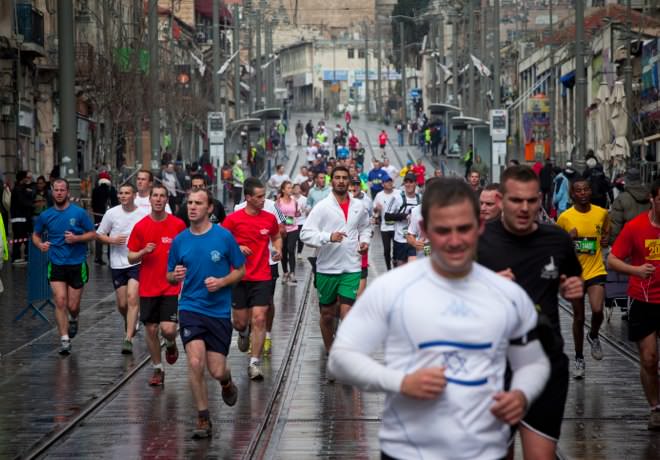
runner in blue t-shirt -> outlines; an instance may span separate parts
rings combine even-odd
[[[381,164],[379,160],[375,159],[373,162],[374,168],[368,172],[368,178],[369,186],[371,191],[372,199],[376,196],[377,193],[383,190],[383,183],[389,176],[387,172],[381,168]]]
[[[87,251],[86,243],[95,239],[94,227],[85,210],[69,202],[69,183],[64,179],[56,179],[52,186],[52,197],[55,205],[38,216],[32,237],[33,244],[42,251],[49,253],[48,275],[56,308],[55,313],[56,320],[61,339],[60,355],[68,355],[71,351],[71,340],[78,332],[78,317],[83,286],[88,281],[88,268],[86,263]],[[47,241],[42,240],[43,233],[47,233]]]
[[[194,438],[204,438],[211,435],[212,427],[208,407],[208,393],[204,378],[206,366],[213,378],[219,381],[222,388],[222,398],[227,405],[232,406],[236,403],[238,391],[231,378],[231,373],[226,361],[232,337],[231,309],[232,297],[231,286],[239,281],[245,274],[245,259],[234,237],[225,229],[210,222],[209,215],[213,209],[213,198],[209,191],[204,189],[190,192],[187,201],[188,216],[192,227],[175,237],[169,252],[167,280],[173,284],[183,281],[179,305],[180,335],[185,348],[189,366],[191,388],[198,412],[197,422],[193,432]]]

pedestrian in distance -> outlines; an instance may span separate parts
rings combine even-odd
[[[112,184],[110,174],[106,171],[102,171],[98,176],[97,184],[92,190],[92,195],[91,200],[94,222],[98,226],[102,220],[107,210],[119,204],[117,191]],[[102,242],[97,239],[95,246],[95,258],[94,262],[99,265],[107,265],[103,260],[103,253]]]
[[[12,247],[12,265],[23,266],[27,264],[28,248],[28,244],[27,240],[33,228],[33,215],[34,211],[33,204],[34,191],[31,185],[32,181],[32,174],[28,171],[18,171],[16,174],[16,182],[11,192],[10,207],[10,220],[13,240],[15,241]]]
[[[109,260],[116,297],[117,308],[124,321],[124,337],[121,350],[122,354],[132,354],[133,348],[133,338],[137,330],[139,317],[139,263],[129,263],[128,258],[128,239],[135,225],[148,214],[145,210],[136,206],[134,202],[136,191],[135,187],[128,182],[119,187],[118,198],[120,204],[108,210],[104,215],[97,229],[96,241],[110,246],[110,256]]]
[[[191,227],[175,237],[168,256],[167,279],[173,285],[183,284],[178,304],[180,328],[180,336],[186,352],[190,385],[197,412],[197,421],[193,431],[193,438],[204,438],[212,435],[212,424],[209,412],[208,390],[205,378],[206,369],[214,380],[219,381],[223,401],[229,406],[236,405],[238,390],[233,381],[227,361],[232,335],[231,312],[231,289],[245,274],[245,258],[231,234],[224,228],[211,222],[209,217],[213,212],[213,197],[207,189],[196,188],[188,196],[186,206]]]
[[[78,320],[83,289],[88,280],[87,251],[87,243],[94,240],[96,235],[93,224],[84,210],[70,202],[70,190],[68,181],[64,179],[57,179],[52,182],[52,190],[54,206],[41,213],[36,221],[31,240],[40,251],[49,253],[48,276],[55,306],[55,317],[61,343],[59,353],[68,356],[71,352],[71,340],[78,334]],[[47,242],[41,237],[47,233]]]
[[[483,229],[476,197],[465,181],[454,179],[435,179],[425,191],[422,205],[423,225],[431,246],[431,255],[380,276],[368,287],[339,327],[329,358],[329,369],[339,380],[367,390],[386,392],[380,437],[381,458],[446,458],[459,459],[504,458],[507,453],[511,427],[517,424],[545,385],[549,371],[549,363],[535,334],[537,314],[532,302],[520,287],[474,262],[479,235]],[[383,363],[369,356],[381,348],[385,350]],[[507,362],[513,373],[507,390],[504,379]]]
[[[170,284],[166,277],[169,251],[174,238],[185,229],[185,224],[178,218],[166,211],[168,200],[168,189],[159,184],[152,187],[150,193],[151,212],[136,224],[128,239],[128,261],[132,264],[141,263],[139,274],[140,320],[145,325],[145,339],[152,363],[153,373],[148,384],[155,387],[164,385],[164,370],[161,359],[161,348],[158,330],[165,339],[165,359],[171,366],[177,361],[179,353],[176,344],[176,336],[178,317],[177,303],[181,284]]]

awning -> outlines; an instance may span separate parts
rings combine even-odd
[[[575,84],[575,70],[574,70],[560,77],[560,81],[563,85],[564,87],[568,88],[572,88]]]

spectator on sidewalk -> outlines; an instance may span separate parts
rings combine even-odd
[[[11,204],[10,209],[12,229],[12,237],[15,241],[12,248],[12,263],[15,265],[25,265],[27,256],[28,247],[27,238],[32,231],[33,203],[33,190],[30,185],[32,182],[32,176],[30,172],[22,170],[16,173],[16,183],[11,194]],[[24,247],[24,253],[20,252]]]
[[[93,188],[92,193],[91,201],[95,227],[99,225],[103,218],[107,210],[119,204],[116,189],[112,186],[111,177],[108,172],[104,171],[98,175],[97,185]],[[101,241],[95,240],[95,263],[99,265],[107,265],[103,260],[103,245]],[[109,247],[108,252],[109,255]]]

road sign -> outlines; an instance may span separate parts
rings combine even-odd
[[[208,112],[207,118],[208,128],[208,134],[210,143],[224,143],[225,137],[225,114],[222,112]]]
[[[490,110],[490,121],[490,132],[492,140],[497,142],[501,142],[506,141],[508,133],[508,114],[507,110],[498,109]]]
[[[416,98],[420,97],[420,93],[418,89],[414,89],[410,90],[410,97],[412,98]]]

